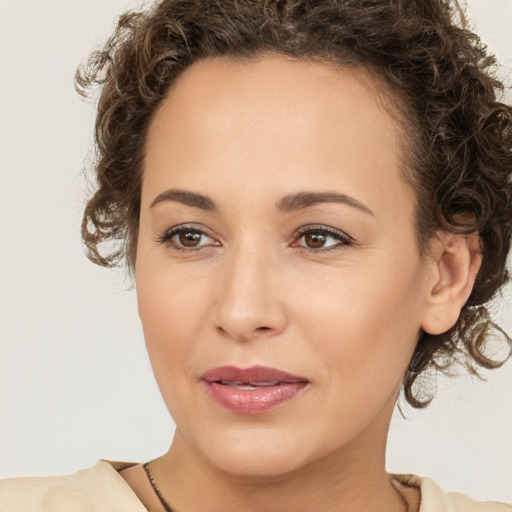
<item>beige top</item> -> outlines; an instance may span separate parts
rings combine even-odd
[[[131,465],[126,463],[112,463],[101,460],[92,467],[67,476],[55,477],[26,477],[0,480],[0,512],[148,512],[129,486],[119,474],[119,470]],[[392,475],[396,479],[406,485],[419,486],[421,490],[421,502],[419,512],[512,512],[512,506],[495,502],[478,502],[460,493],[445,493],[430,478],[422,478],[412,475]]]

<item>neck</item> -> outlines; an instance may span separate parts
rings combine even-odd
[[[380,427],[376,430],[382,435],[377,435],[373,427],[347,446],[339,449],[322,458],[289,473],[270,477],[252,477],[229,474],[212,465],[177,431],[170,450],[151,465],[156,476],[163,495],[176,512],[194,512],[207,509],[212,512],[310,512],[314,510],[320,512],[360,511],[375,510],[382,512],[404,512],[408,507],[385,471],[385,451],[387,430]]]

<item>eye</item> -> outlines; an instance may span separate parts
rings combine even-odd
[[[323,226],[309,226],[301,229],[297,232],[295,242],[291,245],[294,246],[303,247],[310,250],[318,252],[325,250],[329,250],[343,247],[351,244],[353,241],[349,236],[342,232],[334,229]]]
[[[169,245],[179,250],[197,250],[207,246],[221,245],[217,242],[203,230],[195,227],[179,226],[168,231],[161,237],[157,241],[163,244]]]

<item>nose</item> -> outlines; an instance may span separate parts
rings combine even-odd
[[[224,335],[238,341],[249,341],[255,339],[273,337],[283,332],[287,323],[287,316],[283,299],[284,294],[282,278],[278,263],[267,253],[253,249],[237,251],[223,262],[223,272],[219,275],[221,284],[213,312],[213,319],[216,329]]]

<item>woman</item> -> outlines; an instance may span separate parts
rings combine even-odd
[[[486,339],[502,333],[490,320],[485,306],[507,280],[505,263],[510,243],[511,224],[512,110],[495,99],[500,85],[488,72],[493,63],[472,34],[452,21],[459,12],[444,1],[378,1],[286,2],[167,0],[147,12],[122,16],[116,33],[78,77],[79,86],[102,85],[96,128],[98,186],[84,214],[83,235],[91,260],[108,267],[125,259],[135,278],[140,315],[154,373],[177,428],[172,446],[164,456],[145,464],[113,466],[103,461],[90,470],[60,479],[6,481],[0,488],[4,510],[207,510],[325,511],[338,510],[428,511],[441,510],[511,510],[506,504],[480,504],[462,495],[444,494],[431,480],[385,473],[386,432],[401,387],[409,404],[422,408],[433,398],[423,393],[420,380],[431,368],[444,368],[463,356],[471,369],[500,365],[486,354]],[[104,248],[104,242],[121,241],[121,245]]]

